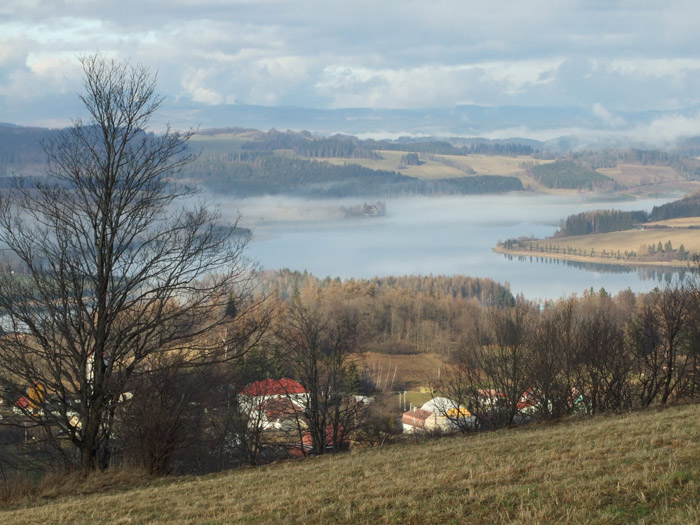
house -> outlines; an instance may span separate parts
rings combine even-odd
[[[256,381],[247,385],[241,390],[239,398],[242,406],[250,408],[258,406],[265,401],[269,399],[282,398],[288,399],[302,407],[306,405],[307,394],[305,389],[299,382],[286,378],[280,379],[269,379]]]
[[[411,408],[411,410],[403,413],[401,423],[402,421],[403,433],[410,434],[424,432],[429,430],[427,426],[431,425],[427,421],[434,415],[432,412],[417,408]]]
[[[539,406],[539,400],[538,400],[534,390],[532,388],[528,388],[523,394],[516,405],[517,410],[521,413],[527,415],[532,415],[536,413]]]
[[[452,432],[456,427],[452,421],[443,415],[426,410],[413,407],[402,415],[402,422],[403,432],[409,434],[427,432]]]
[[[290,431],[296,427],[298,416],[302,410],[300,406],[295,403],[290,399],[283,397],[277,397],[264,400],[255,410],[259,410],[261,427],[265,430],[275,430]]]
[[[438,418],[436,422],[440,428],[446,431],[451,430],[464,429],[470,426],[474,426],[476,423],[475,419],[467,408],[455,401],[448,398],[437,396],[424,404],[421,409],[435,414]],[[446,420],[445,422],[441,418]]]
[[[294,446],[289,449],[289,454],[293,456],[305,456],[311,454],[313,449],[311,433],[307,431],[303,434],[302,439],[300,444]],[[333,438],[334,434],[334,429],[333,425],[327,425],[324,432],[325,436],[325,450],[328,452],[334,452],[334,442]],[[349,441],[342,425],[339,425],[337,428],[340,439],[340,450],[346,450],[349,446]]]
[[[447,398],[436,396],[424,404],[421,409],[440,415],[445,415],[450,416],[449,412],[456,416],[461,412],[464,416],[468,417],[471,415],[465,406],[461,406],[457,402]]]

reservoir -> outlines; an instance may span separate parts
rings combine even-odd
[[[517,257],[494,253],[492,247],[504,239],[533,235],[539,238],[550,236],[558,229],[561,220],[571,214],[598,209],[647,210],[680,197],[622,201],[589,200],[577,195],[564,197],[529,194],[509,194],[447,197],[413,197],[386,200],[386,215],[377,217],[345,217],[341,208],[363,203],[357,200],[306,200],[275,196],[239,200],[234,205],[241,215],[241,225],[253,229],[253,239],[246,253],[267,269],[287,268],[311,273],[318,277],[369,278],[376,276],[415,274],[449,275],[458,274],[488,278],[509,285],[513,295],[522,294],[529,299],[555,299],[602,288],[612,294],[628,288],[635,292],[647,292],[671,279],[673,272],[642,267],[638,269],[607,265],[585,265],[535,257]],[[221,209],[234,209],[229,203]]]

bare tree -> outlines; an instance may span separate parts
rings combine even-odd
[[[115,410],[132,374],[155,352],[182,352],[184,366],[205,360],[231,358],[243,351],[254,327],[224,332],[237,343],[223,356],[221,338],[206,335],[225,325],[233,325],[256,305],[243,299],[250,266],[243,253],[249,236],[236,234],[235,225],[218,225],[218,211],[188,200],[194,190],[172,184],[169,177],[194,157],[186,151],[190,133],[180,134],[168,128],[158,136],[147,132],[148,123],[163,101],[155,92],[155,79],[146,68],[92,54],[82,58],[85,92],[80,97],[89,115],[87,123],[79,120],[44,146],[48,157],[48,179],[28,186],[21,185],[0,195],[0,240],[26,267],[26,277],[0,273],[0,313],[9,334],[0,340],[0,375],[7,398],[36,383],[41,386],[44,409],[26,414],[53,434],[62,430],[79,451],[81,468],[85,471],[105,463]],[[236,294],[236,316],[226,315],[230,291]]]
[[[533,333],[533,341],[527,365],[537,409],[544,418],[558,418],[573,411],[573,357],[578,323],[575,299],[567,299],[547,308],[540,318]]]
[[[492,308],[485,312],[482,332],[477,331],[465,341],[453,357],[453,363],[444,373],[439,383],[439,392],[449,400],[441,412],[459,431],[466,432],[476,429],[507,426],[513,422],[520,410],[521,398],[530,385],[528,363],[535,316],[531,306],[519,299],[513,307],[503,308]],[[461,407],[467,407],[471,417],[464,417]]]
[[[683,381],[689,353],[691,352],[689,322],[692,318],[694,303],[692,294],[682,283],[678,283],[662,291],[655,291],[647,296],[631,326],[630,336],[637,359],[640,387],[639,397],[642,406],[648,406],[658,398],[661,404],[666,404],[678,385]]]
[[[349,435],[362,421],[367,408],[362,400],[356,397],[357,370],[353,361],[358,335],[358,321],[352,310],[343,307],[323,312],[319,306],[306,306],[294,301],[288,320],[279,333],[279,337],[286,344],[295,374],[306,390],[306,399],[299,415],[298,438],[303,439],[304,432],[308,432],[311,439],[311,452],[315,454],[341,450],[346,447]]]
[[[520,410],[518,406],[523,395],[530,385],[527,366],[530,350],[534,315],[531,305],[519,299],[513,307],[500,309],[492,308],[488,315],[491,340],[491,344],[481,348],[478,353],[478,362],[488,386],[500,400],[497,409],[492,411],[494,422],[498,426],[511,424]]]
[[[627,353],[624,343],[624,329],[613,314],[609,300],[604,300],[593,311],[580,313],[575,348],[577,358],[574,373],[574,383],[576,391],[585,394],[592,415],[607,410],[618,410],[629,408],[631,404],[631,396],[630,373],[633,367],[633,358]]]
[[[177,453],[195,445],[202,440],[205,418],[205,408],[212,408],[210,401],[215,384],[215,375],[210,367],[199,367],[192,371],[182,366],[182,356],[154,355],[148,371],[140,374],[131,381],[128,398],[119,414],[119,448],[126,457],[152,474],[161,475],[171,472],[173,459]]]

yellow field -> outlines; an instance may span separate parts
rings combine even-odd
[[[624,252],[635,252],[642,255],[647,255],[647,249],[649,245],[657,246],[660,241],[663,247],[669,240],[676,251],[682,244],[687,252],[700,253],[700,229],[691,229],[680,227],[670,227],[661,229],[640,229],[598,234],[594,234],[532,241],[533,248],[543,247],[545,251],[541,252],[519,249],[509,250],[502,246],[495,247],[493,251],[529,256],[540,256],[568,260],[586,262],[596,262],[608,264],[635,265],[643,264],[684,267],[688,265],[688,261],[656,261],[652,259],[645,261],[634,258],[624,259]],[[568,246],[575,251],[584,251],[583,255],[566,253]],[[559,252],[552,251],[552,246],[559,246]],[[595,256],[589,255],[593,248]],[[619,251],[620,257],[614,257]]]
[[[677,228],[668,229],[644,229],[569,237],[540,241],[544,245],[557,245],[563,248],[570,247],[590,250],[592,247],[596,252],[607,251],[638,251],[641,246],[656,245],[660,242],[664,245],[667,241],[671,241],[673,249],[677,249],[682,243],[687,251],[700,252],[700,230]]]
[[[526,176],[521,166],[522,162],[541,163],[547,163],[552,161],[540,161],[528,156],[515,157],[505,156],[472,155],[466,156],[444,155],[428,155],[420,154],[422,165],[401,167],[401,158],[407,152],[397,151],[377,151],[383,158],[379,160],[338,158],[320,159],[331,163],[340,165],[348,163],[358,164],[371,169],[398,171],[405,175],[428,180],[469,176],[466,172],[470,168],[474,171],[473,175],[497,175],[516,176],[522,179]]]
[[[686,180],[670,167],[660,166],[651,166],[631,164],[619,164],[614,168],[601,168],[596,171],[602,174],[611,177],[620,185],[626,187],[653,185],[672,182],[678,182]]]
[[[9,524],[94,523],[128,524],[133,523],[341,523],[364,524],[389,523],[417,524],[446,523],[700,523],[700,406],[693,405],[621,415],[569,420],[555,425],[532,425],[523,428],[351,451],[345,454],[292,461],[197,478],[188,477],[156,480],[135,488],[99,488],[99,482],[67,483],[61,496],[54,493],[23,507],[0,511],[0,522]]]
[[[700,217],[688,217],[684,218],[669,219],[663,221],[651,222],[645,224],[648,226],[665,226],[669,228],[679,228],[700,227]]]

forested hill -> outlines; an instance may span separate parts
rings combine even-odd
[[[205,152],[193,163],[185,168],[179,175],[180,179],[195,180],[215,193],[242,196],[269,194],[290,194],[313,197],[386,197],[410,195],[442,195],[499,193],[523,190],[522,182],[515,176],[469,176],[444,179],[423,180],[401,174],[396,171],[376,169],[371,169],[355,163],[334,164],[327,162],[279,155],[269,151],[242,151],[237,153],[221,153]]]
[[[16,126],[7,124],[0,124],[0,177],[6,177],[17,174],[30,175],[44,175],[46,170],[46,155],[42,147],[42,143],[56,136],[56,131],[43,128],[27,127]]]
[[[677,218],[690,217],[700,217],[700,192],[698,192],[676,201],[671,202],[663,205],[654,207],[649,217],[649,221],[658,221]]]
[[[584,212],[567,217],[554,237],[566,237],[628,230],[646,223],[679,218],[700,217],[700,191],[681,199],[654,207],[650,213],[643,211],[598,210]]]
[[[289,194],[316,198],[331,197],[381,198],[398,196],[500,193],[527,190],[551,193],[568,191],[650,193],[657,184],[660,191],[688,191],[700,176],[700,159],[679,153],[637,150],[606,150],[569,153],[563,159],[546,150],[546,143],[523,139],[492,140],[480,138],[403,137],[396,140],[362,139],[346,135],[320,136],[307,132],[223,128],[196,132],[189,143],[190,151],[199,154],[196,161],[174,176],[176,181],[200,185],[216,193],[240,197],[269,194]],[[41,144],[57,135],[57,130],[0,124],[0,177],[41,176],[46,174],[46,158]],[[0,184],[6,186],[13,182],[6,178]],[[657,214],[668,213],[664,207]]]

